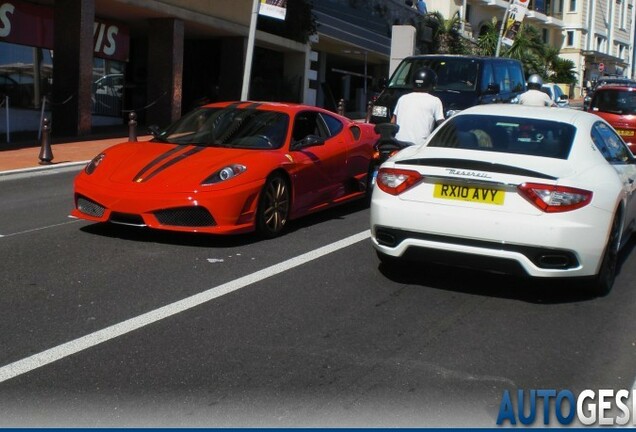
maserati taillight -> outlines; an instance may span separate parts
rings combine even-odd
[[[402,193],[418,183],[419,183],[422,178],[421,174],[417,171],[388,168],[381,168],[378,173],[376,182],[378,187],[385,192],[394,195],[398,195]]]
[[[543,211],[549,213],[571,211],[583,207],[591,202],[593,193],[590,191],[566,186],[550,185],[534,183],[524,183],[517,187],[521,195],[534,205]]]

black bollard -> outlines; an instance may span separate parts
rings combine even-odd
[[[345,103],[344,99],[340,99],[339,104],[338,102],[337,113],[340,115],[344,115],[345,111],[344,105]]]
[[[369,101],[367,105],[367,109],[365,121],[367,123],[369,123],[371,120],[373,108],[373,102],[371,101]]]
[[[128,121],[129,129],[129,138],[128,138],[130,142],[136,142],[137,140],[137,134],[136,130],[137,124],[137,120],[136,122],[137,117],[136,113],[132,110],[129,114],[129,123]]]
[[[50,164],[53,159],[53,156],[50,139],[50,121],[46,116],[43,120],[43,126],[41,140],[41,149],[39,155],[40,162],[38,163],[41,165],[46,165]]]

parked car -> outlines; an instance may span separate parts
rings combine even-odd
[[[474,105],[507,102],[515,102],[519,94],[523,93],[526,87],[522,63],[517,60],[497,57],[450,55],[417,55],[403,59],[392,75],[386,87],[376,99],[372,108],[371,122],[376,123],[389,122],[398,99],[402,95],[412,91],[412,73],[423,67],[432,68],[439,78],[433,94],[441,99],[446,118],[457,112]]]
[[[583,110],[587,111],[589,107],[590,102],[596,89],[601,87],[605,85],[619,85],[636,86],[636,80],[630,79],[625,77],[605,76],[607,77],[602,77],[595,81],[594,85],[587,93],[584,98],[583,105]]]
[[[164,230],[227,234],[255,231],[266,237],[274,237],[281,233],[289,220],[346,202],[367,197],[370,193],[370,172],[373,166],[374,145],[378,137],[372,124],[355,122],[347,118],[313,106],[279,103],[225,102],[206,105],[191,112],[156,134],[153,140],[142,142],[125,142],[111,147],[95,157],[75,179],[73,216],[92,221],[142,226]]]
[[[619,249],[628,242],[636,219],[636,159],[613,128],[601,118],[585,111],[497,104],[470,108],[452,117],[433,133],[425,145],[406,148],[383,164],[378,173],[370,207],[370,219],[373,244],[381,261],[388,266],[412,260],[422,260],[540,278],[581,278],[580,283],[597,295],[607,294],[614,283]]]
[[[559,107],[563,108],[567,108],[570,106],[569,102],[568,97],[556,83],[546,83],[542,85],[541,90],[550,96],[551,100]]]
[[[616,85],[605,85],[596,90],[589,106],[588,111],[601,117],[609,123],[623,139],[628,145],[631,151],[636,154],[636,87]]]

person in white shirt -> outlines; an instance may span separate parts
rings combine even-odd
[[[543,82],[541,78],[538,74],[532,74],[528,79],[527,84],[528,90],[519,96],[519,105],[542,106],[552,107],[556,105],[548,94],[544,93],[541,89]]]
[[[415,71],[413,78],[413,92],[403,95],[398,100],[391,121],[400,127],[395,137],[401,141],[410,142],[417,145],[423,144],[434,129],[444,121],[443,106],[441,100],[437,97],[429,93],[434,87],[437,81],[437,75],[431,68],[423,68]]]

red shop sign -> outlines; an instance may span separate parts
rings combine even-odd
[[[48,49],[54,49],[54,8],[39,6],[15,0],[10,1],[0,1],[0,41]],[[97,19],[93,26],[94,56],[123,61],[128,61],[129,51],[129,30],[120,24],[108,23]]]

